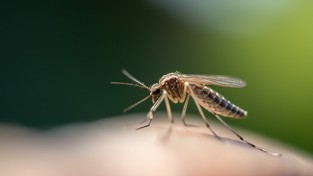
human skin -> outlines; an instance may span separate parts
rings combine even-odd
[[[224,127],[214,123],[210,124],[222,138],[219,139],[212,135],[208,129],[198,120],[191,120],[189,115],[188,122],[196,126],[190,127],[184,127],[181,122],[177,121],[177,116],[174,116],[176,123],[172,125],[169,123],[165,114],[156,114],[155,118],[150,127],[139,130],[134,130],[141,125],[137,123],[144,118],[145,114],[136,114],[119,117],[114,117],[89,123],[68,125],[45,131],[39,131],[21,127],[2,125],[0,129],[0,176],[7,176],[43,176],[93,176],[132,175],[136,176],[159,175],[183,176],[222,175],[243,176],[248,175],[259,176],[302,175],[313,175],[313,160],[307,155],[284,145],[249,132],[236,129],[245,139],[259,146],[283,154],[279,158],[257,150],[242,142]]]

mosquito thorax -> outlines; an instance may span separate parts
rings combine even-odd
[[[169,74],[168,74],[161,78],[160,83],[161,87],[170,93],[172,90],[179,89],[183,88],[183,81],[180,80],[179,76],[175,73],[171,73]]]
[[[169,73],[161,77],[160,81],[159,79],[159,84],[164,85],[164,84],[167,80],[174,79],[178,79],[178,77],[177,73]]]

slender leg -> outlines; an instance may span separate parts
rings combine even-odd
[[[173,119],[171,110],[169,101],[167,95],[167,93],[164,89],[163,94],[165,95],[164,98],[165,96],[164,100],[165,98],[165,103],[168,116],[169,119],[171,123],[173,123]]]
[[[218,138],[220,138],[211,127],[209,124],[209,123],[206,118],[200,106],[196,101],[195,103],[198,109],[203,121],[207,127],[207,128],[211,129],[210,130],[214,135],[215,136]]]
[[[248,141],[247,141],[232,128],[221,118],[218,115],[214,113],[213,115],[225,126],[231,131],[242,141],[246,143],[252,147],[257,149],[261,151],[269,154],[275,156],[281,156],[281,154],[277,153],[271,152],[266,149],[259,147],[252,143]]]
[[[190,96],[190,95],[189,93],[185,101],[185,102],[181,116],[181,119],[185,127],[186,126],[187,126],[186,122],[185,121],[186,116],[186,112],[189,100]]]
[[[185,102],[181,116],[181,120],[184,126],[195,126],[193,125],[187,124],[185,120],[186,116],[186,111],[188,106],[189,100],[191,95],[187,93],[187,83],[186,85],[185,83],[183,92],[182,96],[183,95],[181,103],[182,102],[186,101]],[[186,96],[187,94],[187,98]]]
[[[202,118],[203,122],[205,123],[206,127],[210,129],[210,130],[214,135],[216,137],[220,139],[220,138],[211,127],[209,124],[209,123],[204,114],[200,106],[196,101],[194,101]],[[192,97],[193,98],[195,99],[193,100],[196,100],[195,95],[193,91],[188,82],[185,82],[185,85],[188,86],[189,91]]]
[[[150,111],[148,113],[146,117],[147,117],[149,121],[148,124],[142,126],[136,129],[137,130],[147,127],[149,127],[153,119],[153,114],[155,111],[159,106],[164,99],[166,95],[167,94],[162,94],[161,96],[150,109]]]
[[[136,130],[139,130],[150,126],[151,122],[153,118],[149,119],[149,122],[147,124],[137,128]]]

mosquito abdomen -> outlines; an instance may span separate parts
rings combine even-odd
[[[200,102],[199,103],[206,109],[211,112],[227,117],[237,117],[235,118],[245,117],[248,113],[244,110],[235,105],[212,89],[202,85],[198,85],[192,84],[191,86]]]

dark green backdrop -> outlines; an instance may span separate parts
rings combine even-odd
[[[250,112],[247,120],[239,120],[225,119],[232,125],[240,126],[263,134],[308,151],[313,152],[312,132],[313,64],[313,25],[312,20],[313,10],[312,5],[301,1],[219,1],[172,1],[158,0],[114,2],[98,1],[17,1],[0,3],[1,14],[0,81],[0,119],[2,123],[14,123],[40,128],[48,128],[69,123],[90,121],[122,114],[122,109],[134,102],[147,95],[148,91],[108,84],[112,81],[129,81],[119,71],[124,68],[148,85],[158,81],[161,76],[169,72],[180,71],[184,73],[203,74],[225,74],[239,77],[247,81],[248,87],[240,89],[215,88],[234,103]],[[151,105],[150,100],[131,112],[146,112]],[[188,113],[198,113],[191,102]],[[175,111],[180,112],[182,105],[173,106]]]

